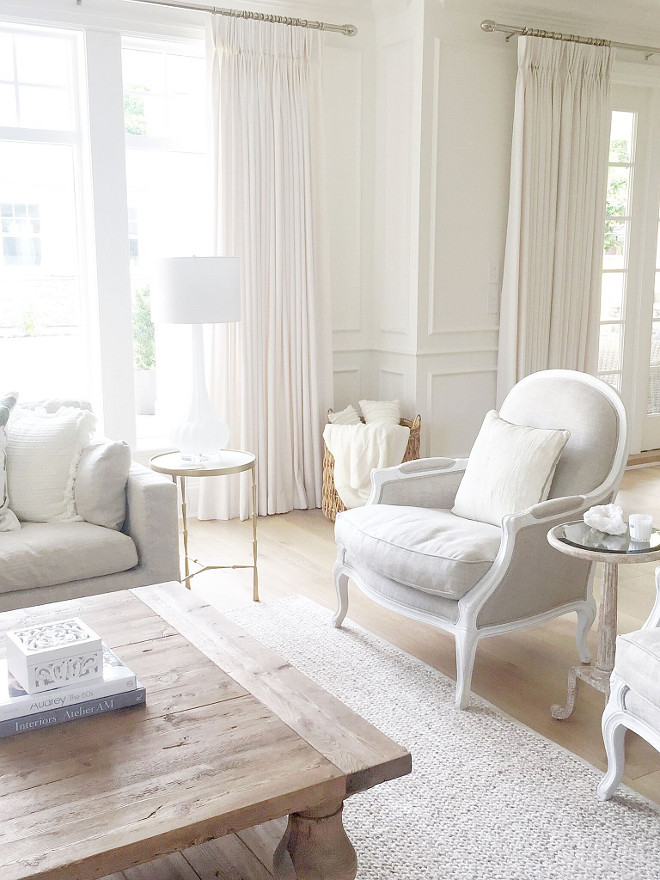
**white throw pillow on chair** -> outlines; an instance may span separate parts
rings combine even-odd
[[[503,517],[520,511],[547,499],[554,474],[560,455],[570,436],[567,430],[543,429],[512,424],[500,418],[496,411],[490,411],[486,415],[468,460],[464,476],[458,488],[452,513],[462,517],[501,526]]]
[[[357,412],[353,406],[350,403],[345,409],[338,411],[328,411],[328,421],[333,424],[341,424],[356,425],[362,423]]]

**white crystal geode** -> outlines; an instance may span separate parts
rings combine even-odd
[[[623,518],[623,509],[619,506],[615,504],[607,504],[592,507],[584,513],[583,518],[585,523],[590,527],[611,535],[623,535],[627,530],[627,526]]]

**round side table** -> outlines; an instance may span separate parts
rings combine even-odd
[[[628,532],[618,536],[608,534],[592,528],[582,521],[560,524],[549,531],[547,537],[550,544],[562,553],[594,562],[602,562],[604,566],[602,591],[600,600],[597,657],[595,664],[583,664],[572,667],[568,674],[568,694],[565,706],[553,705],[551,709],[552,718],[564,720],[573,713],[577,688],[577,679],[581,679],[605,694],[609,694],[610,677],[614,664],[617,620],[618,565],[648,562],[660,559],[660,532],[654,529],[648,542],[633,542]]]
[[[225,449],[212,461],[197,464],[184,460],[180,452],[161,453],[151,458],[150,465],[154,471],[170,475],[176,484],[178,478],[181,495],[181,504],[183,528],[184,558],[184,580],[186,587],[190,590],[190,580],[195,576],[205,571],[217,569],[236,569],[249,568],[253,569],[253,600],[259,602],[257,556],[257,509],[256,458],[254,454],[244,451]],[[191,477],[197,478],[213,476],[224,476],[241,473],[250,470],[252,474],[252,547],[253,563],[249,565],[245,564],[223,565],[204,565],[196,559],[189,556],[188,549],[188,535],[186,489],[186,478]],[[196,571],[190,572],[190,562],[202,566]]]

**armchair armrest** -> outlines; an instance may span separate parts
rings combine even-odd
[[[131,466],[126,489],[127,508],[126,517],[122,531],[130,536],[136,545],[140,568],[146,569],[149,578],[143,583],[158,583],[180,579],[177,490],[175,485],[170,479],[136,463]]]
[[[410,461],[394,467],[373,470],[371,476],[372,486],[368,504],[389,504],[436,508],[447,508],[453,505],[456,493],[467,464],[467,459],[437,458],[428,458]]]
[[[660,624],[660,565],[655,570],[655,577],[656,595],[654,605],[647,619],[642,626],[641,629],[646,629],[657,628]]]
[[[564,516],[581,513],[587,509],[585,496],[580,495],[578,496],[568,496],[554,499],[550,499],[532,506],[528,512],[533,518],[539,520],[548,519],[552,519],[558,516]]]

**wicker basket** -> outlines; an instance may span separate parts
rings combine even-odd
[[[347,510],[336,491],[334,483],[334,458],[324,443],[322,498],[322,511],[330,520],[335,521],[336,513]],[[413,420],[402,418],[399,423],[411,430],[403,460],[405,462],[419,458],[420,440],[421,416],[417,415]]]

